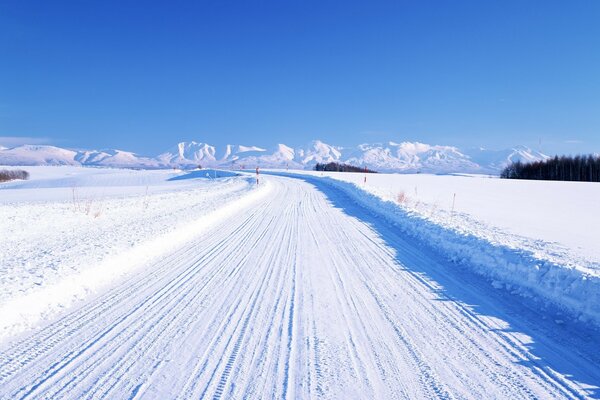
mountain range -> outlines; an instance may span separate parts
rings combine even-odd
[[[179,143],[171,149],[154,157],[145,157],[131,152],[120,150],[74,150],[46,145],[24,145],[10,148],[0,147],[0,165],[74,165],[137,168],[177,168],[216,167],[229,169],[252,168],[257,167],[268,168],[312,169],[316,163],[340,162],[384,172],[423,173],[478,173],[495,174],[511,162],[543,160],[549,157],[544,154],[523,146],[503,150],[469,149],[462,151],[452,146],[432,145],[416,142],[362,144],[355,147],[345,147],[330,145],[316,139],[303,147],[295,148],[279,144],[269,149],[253,146],[231,145],[219,148],[206,143],[192,141]]]

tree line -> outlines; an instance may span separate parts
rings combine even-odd
[[[547,180],[572,181],[577,181],[600,182],[600,155],[579,155],[577,156],[556,156],[547,160],[525,163],[518,161],[507,166],[501,173],[501,178],[512,179]]]
[[[0,182],[4,182],[12,180],[19,179],[25,180],[29,178],[29,174],[27,171],[21,170],[0,170]]]
[[[376,173],[376,171],[369,169],[365,167],[358,167],[341,163],[332,162],[328,163],[317,163],[314,168],[315,171],[343,172],[357,172]]]

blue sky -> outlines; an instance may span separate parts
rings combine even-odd
[[[510,1],[284,1],[71,1],[0,1],[0,144],[25,141],[83,148],[121,148],[153,156],[182,140],[198,140],[217,145],[235,143],[268,146],[280,142],[296,146],[317,138],[337,145],[353,145],[364,142],[416,140],[428,143],[473,147],[502,148],[522,144],[550,153],[600,152],[600,1]]]

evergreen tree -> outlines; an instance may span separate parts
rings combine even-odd
[[[600,182],[600,156],[596,155],[578,155],[576,156],[556,156],[547,160],[524,163],[518,161],[509,165],[501,172],[500,177],[507,179],[553,180],[568,181],[577,181]]]

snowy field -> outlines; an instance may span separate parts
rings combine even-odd
[[[302,174],[329,177],[351,183],[387,201],[393,202],[438,224],[473,234],[497,242],[517,247],[523,247],[549,258],[558,257],[563,263],[570,264],[594,274],[600,274],[600,184],[584,182],[505,180],[484,175],[377,174],[367,174],[367,183],[363,182],[366,174],[301,171]]]
[[[31,327],[103,288],[113,284],[159,256],[174,250],[223,216],[216,212],[228,203],[245,198],[254,188],[249,180],[224,171],[144,171],[72,167],[25,167],[31,175],[30,180],[0,183],[0,288],[0,339]]]
[[[560,307],[576,318],[600,325],[600,215],[598,208],[600,197],[600,185],[586,182],[568,182],[505,180],[482,175],[368,174],[352,173],[297,171],[292,173],[338,182],[338,186],[349,193],[355,200],[396,223],[408,234],[430,245],[450,259],[488,278],[494,287]]]
[[[577,206],[563,227],[574,232],[595,222],[588,197],[598,195],[594,185],[570,193],[570,197],[551,196],[560,186],[473,177],[411,175],[369,175],[365,186],[364,175],[293,173],[278,171],[262,175],[258,186],[252,173],[236,175],[225,171],[142,171],[72,167],[27,167],[32,180],[0,184],[0,335],[0,398],[15,399],[177,398],[248,399],[260,398],[387,399],[442,398],[600,398],[600,354],[598,261],[593,244],[594,227],[586,230],[581,241],[568,241],[549,210],[568,198]]]

